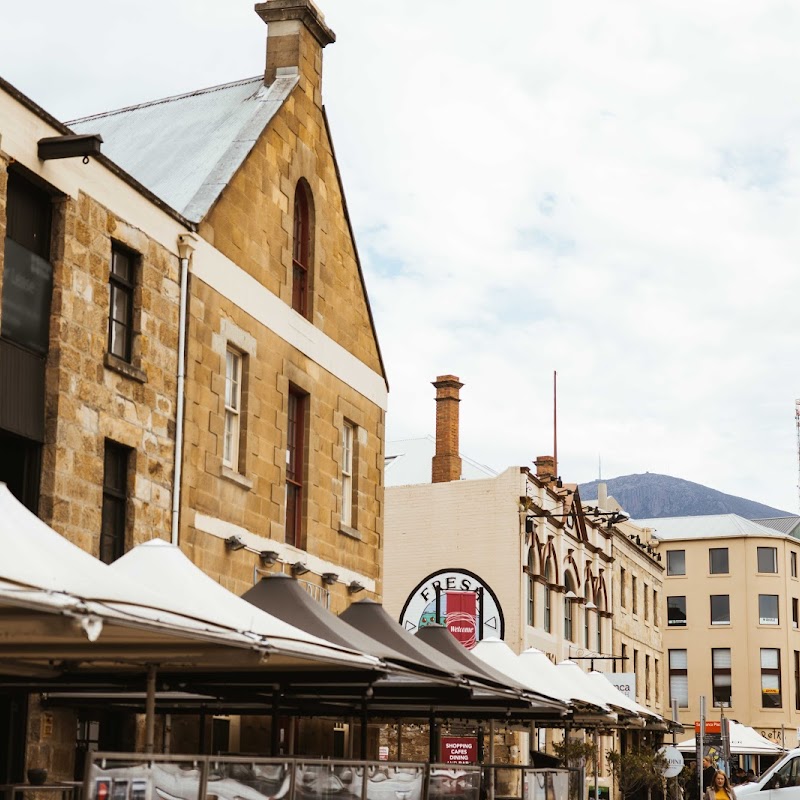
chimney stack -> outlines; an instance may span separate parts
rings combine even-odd
[[[546,456],[540,456],[535,459],[534,463],[536,467],[536,477],[543,481],[555,480],[555,460],[554,456]]]
[[[255,11],[268,26],[266,65],[264,81],[266,85],[272,84],[276,77],[282,74],[299,74],[301,87],[314,101],[317,105],[321,106],[322,49],[336,39],[334,32],[326,25],[323,15],[311,0],[267,0],[255,4]]]
[[[460,480],[462,463],[459,453],[459,392],[463,385],[455,375],[442,375],[432,384],[436,389],[436,450],[432,462],[432,483]]]
[[[608,500],[607,491],[607,484],[602,481],[598,483],[598,498],[597,496],[599,508],[605,510],[607,505]]]

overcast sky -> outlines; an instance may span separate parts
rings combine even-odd
[[[390,384],[389,439],[434,433],[433,379],[446,372],[462,378],[461,450],[499,470],[552,452],[552,372],[559,372],[559,470],[566,482],[596,479],[600,456],[604,478],[645,471],[671,474],[797,513],[798,457],[793,401],[800,396],[800,47],[800,4],[768,0],[607,2],[556,0],[318,0],[339,41],[325,50],[324,93]],[[258,74],[263,69],[265,28],[246,0],[40,0],[34,4],[11,0],[0,30],[0,75],[62,120]]]

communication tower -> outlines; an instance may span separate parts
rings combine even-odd
[[[800,399],[796,399],[795,404],[796,427],[797,431],[798,454],[799,466],[798,494],[800,499]]]

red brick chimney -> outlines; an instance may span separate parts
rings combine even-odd
[[[432,460],[432,483],[455,481],[461,478],[462,461],[459,452],[459,392],[463,385],[455,375],[442,375],[432,384],[436,389],[436,450]]]
[[[540,456],[535,459],[534,463],[536,467],[536,476],[543,481],[547,481],[555,479],[555,461],[554,456]]]

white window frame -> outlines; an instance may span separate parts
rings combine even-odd
[[[348,527],[353,527],[353,478],[354,450],[356,439],[356,426],[348,420],[344,420],[342,428],[342,500],[341,523]]]
[[[244,355],[235,348],[227,347],[225,357],[225,379],[223,449],[223,465],[238,471],[241,430],[241,392]]]

